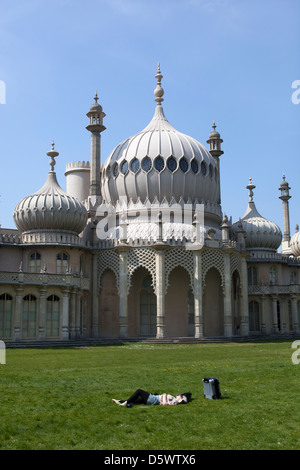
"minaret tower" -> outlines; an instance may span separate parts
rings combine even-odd
[[[288,182],[285,181],[285,175],[283,175],[283,180],[281,183],[279,190],[281,194],[278,198],[282,200],[283,210],[283,222],[284,230],[282,244],[282,254],[291,254],[290,243],[290,229],[289,206],[289,202],[288,202],[291,197],[289,193],[290,188]]]
[[[212,156],[216,162],[217,163],[218,175],[218,203],[221,204],[221,199],[220,180],[220,168],[219,157],[224,153],[221,148],[221,144],[223,141],[221,138],[219,133],[215,130],[216,128],[215,122],[213,122],[213,130],[210,134],[208,139],[207,142],[209,145],[209,151]]]
[[[90,169],[90,183],[89,200],[91,204],[96,210],[97,206],[101,201],[100,176],[101,150],[101,133],[106,129],[103,123],[103,119],[105,115],[100,104],[98,104],[98,98],[97,91],[94,98],[95,102],[90,108],[90,110],[87,114],[89,121],[89,125],[85,128],[91,132],[91,146]]]

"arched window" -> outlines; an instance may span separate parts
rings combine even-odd
[[[12,329],[12,298],[9,294],[5,293],[1,295],[0,296],[0,338],[9,338],[11,337]]]
[[[41,257],[40,253],[36,252],[35,252],[31,254],[29,258],[29,272],[32,273],[39,273],[41,269]]]
[[[60,300],[58,296],[55,295],[51,295],[47,297],[47,303],[46,326],[46,336],[49,337],[58,337],[59,335],[59,330],[60,308]]]
[[[37,299],[33,294],[29,294],[23,297],[23,304],[22,327],[22,338],[32,338],[36,337],[36,323],[37,303]]]
[[[249,330],[252,331],[260,331],[260,327],[259,308],[259,303],[256,301],[250,301],[249,304]]]
[[[68,268],[69,262],[69,255],[63,252],[57,255],[57,274],[65,274]]]

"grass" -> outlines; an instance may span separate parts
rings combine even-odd
[[[118,346],[54,349],[6,349],[6,365],[0,365],[0,389],[1,397],[0,420],[0,449],[21,450],[25,449],[44,450],[55,449],[154,450],[249,449],[271,450],[276,449],[300,449],[299,432],[299,381],[300,365],[294,365],[291,360],[291,341],[248,343],[151,345],[135,343]],[[137,387],[156,393],[164,392],[175,394],[191,391],[194,399],[187,405],[166,407],[156,406],[124,408],[112,403],[112,398],[126,399]],[[223,399],[211,401],[203,397],[202,377],[219,377]]]

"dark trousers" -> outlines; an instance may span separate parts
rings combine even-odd
[[[127,400],[127,403],[130,404],[146,404],[149,396],[149,393],[141,389],[137,389]]]

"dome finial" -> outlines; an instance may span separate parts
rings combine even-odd
[[[51,146],[52,146],[51,150],[47,152],[47,154],[50,158],[50,171],[52,172],[54,171],[54,167],[56,163],[55,158],[56,157],[60,154],[54,150],[54,146],[55,146],[54,140],[52,140],[52,142]]]
[[[97,91],[98,90],[96,90],[94,99],[96,104],[99,104],[97,103],[99,98],[98,99]]]
[[[163,77],[160,70],[160,64],[158,61],[158,68],[157,73],[155,76],[155,77],[157,80],[157,85],[154,91],[154,95],[156,96],[155,100],[159,106],[160,105],[163,100],[162,96],[164,95],[164,91],[162,87],[161,86],[161,80]]]
[[[253,202],[253,194],[254,196],[253,190],[256,186],[252,184],[252,179],[250,176],[249,180],[249,184],[245,187],[250,190],[249,191],[250,202]]]

